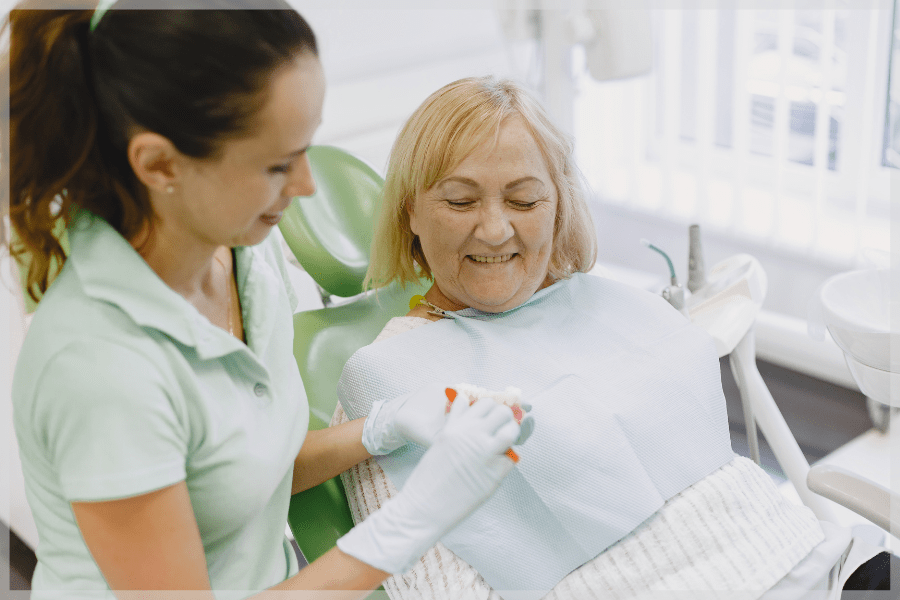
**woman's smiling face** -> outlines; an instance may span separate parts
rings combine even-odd
[[[452,171],[408,205],[411,229],[418,237],[435,282],[428,299],[443,308],[454,310],[470,307],[487,312],[503,312],[524,303],[541,287],[549,285],[548,268],[554,242],[554,226],[558,202],[557,193],[541,151],[521,118],[510,118],[502,123],[496,140],[491,139],[479,146]]]

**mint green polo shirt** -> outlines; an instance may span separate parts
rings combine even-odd
[[[84,210],[70,227],[71,253],[60,275],[40,302],[18,358],[13,384],[14,424],[25,476],[26,492],[39,534],[32,600],[112,597],[77,528],[70,501],[99,501],[138,496],[186,480],[204,548],[210,579],[218,598],[241,598],[282,581],[299,569],[285,531],[294,461],[308,431],[308,401],[292,351],[292,313],[297,303],[286,273],[278,238],[272,235],[259,246],[235,248],[237,278],[247,345],[214,325],[160,279],[124,238],[103,220]]]

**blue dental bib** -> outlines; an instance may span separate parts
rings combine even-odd
[[[446,314],[450,317],[359,349],[347,362],[338,385],[338,396],[349,419],[366,416],[375,400],[400,397],[432,381],[448,386],[463,382],[498,391],[510,385],[522,389],[522,400],[531,403],[536,426],[528,441],[514,449],[522,459],[489,500],[440,541],[476,569],[505,600],[530,600],[542,597],[566,575],[622,539],[663,506],[664,502],[733,459],[717,355],[711,338],[656,295],[614,281],[579,273],[539,291],[521,306],[498,314],[469,309]],[[401,488],[426,449],[412,443],[376,460],[397,488]]]

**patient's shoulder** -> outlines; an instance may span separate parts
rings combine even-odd
[[[631,327],[637,324],[653,328],[660,327],[666,329],[683,327],[687,321],[684,316],[659,294],[616,280],[581,273],[577,273],[578,278],[573,277],[573,301],[600,313],[615,317],[616,321],[625,326]]]
[[[433,322],[427,318],[418,317],[403,316],[391,318],[373,342],[377,342],[414,329],[418,327]]]

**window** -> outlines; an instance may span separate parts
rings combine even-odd
[[[846,0],[832,10],[651,10],[654,46],[654,67],[651,75],[618,81],[596,82],[586,73],[584,53],[576,46],[574,57],[576,94],[574,117],[580,164],[601,200],[687,224],[692,222],[741,238],[783,248],[849,268],[869,253],[889,250],[889,173],[881,160],[890,33],[890,11],[856,9]]]

